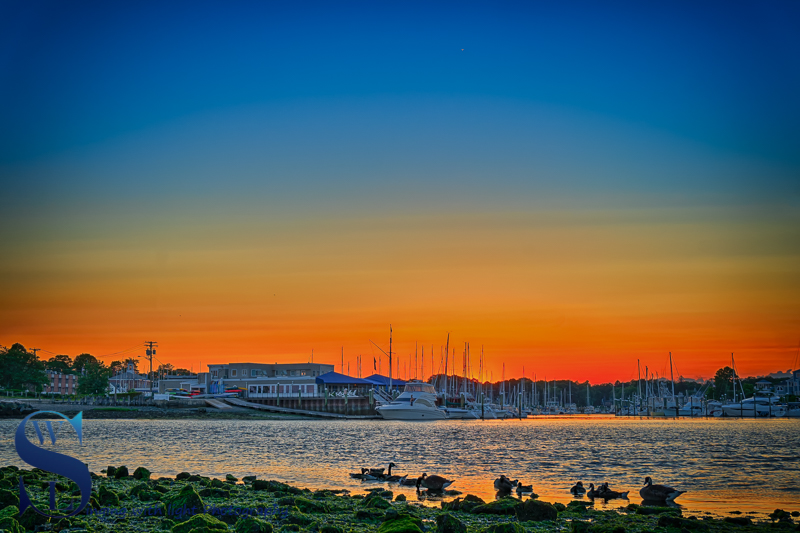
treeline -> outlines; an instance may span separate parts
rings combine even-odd
[[[110,378],[128,369],[129,364],[133,366],[134,372],[138,373],[138,359],[130,358],[119,361],[113,361],[108,366],[89,353],[82,353],[73,359],[68,355],[56,355],[46,360],[41,359],[33,352],[29,352],[21,343],[15,343],[10,348],[0,347],[0,387],[7,391],[30,391],[39,394],[50,381],[47,372],[49,370],[65,374],[74,374],[78,376],[76,392],[80,395],[102,395],[108,392]],[[191,375],[190,370],[175,367],[167,362],[147,374],[147,378],[152,380],[162,378],[167,375]]]

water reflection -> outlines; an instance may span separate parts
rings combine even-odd
[[[393,473],[416,478],[424,472],[456,480],[451,488],[488,499],[496,497],[493,482],[501,473],[530,485],[543,500],[567,502],[573,499],[568,490],[579,480],[597,485],[607,481],[617,491],[630,491],[629,500],[595,500],[595,508],[612,508],[640,502],[639,491],[647,475],[655,482],[688,491],[677,502],[692,512],[770,512],[777,507],[800,509],[800,456],[800,426],[796,420],[639,420],[582,418],[566,419],[425,422],[294,420],[290,421],[194,420],[85,420],[83,448],[72,442],[64,450],[88,463],[95,473],[109,465],[147,466],[155,475],[172,476],[183,470],[222,478],[227,472],[239,477],[253,474],[311,488],[343,488],[358,492],[382,484],[350,478],[349,473],[396,463]],[[18,420],[0,420],[0,463],[24,466],[14,452],[12,436]],[[416,488],[390,485],[391,489],[416,500]],[[418,498],[438,505],[441,496],[422,494]]]

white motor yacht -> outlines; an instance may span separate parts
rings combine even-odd
[[[777,396],[753,396],[742,401],[722,406],[722,410],[726,416],[733,417],[782,417],[786,415],[786,408],[778,402]]]
[[[417,381],[413,381],[406,384],[403,393],[390,403],[376,407],[376,411],[385,419],[396,420],[439,420],[447,418],[446,411],[437,407],[436,402],[437,398],[435,388],[430,384]]]

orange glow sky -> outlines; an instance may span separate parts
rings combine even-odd
[[[353,373],[359,353],[368,364],[377,353],[369,339],[388,349],[388,324],[394,325],[395,350],[405,365],[417,342],[438,356],[449,331],[459,370],[464,341],[471,342],[474,371],[483,345],[489,376],[532,376],[601,382],[634,377],[638,361],[664,375],[672,351],[679,375],[709,377],[735,354],[742,375],[760,375],[797,366],[800,331],[800,75],[797,3],[727,5],[633,2],[617,5],[543,3],[415,6],[382,4],[301,6],[275,3],[229,6],[143,3],[124,9],[113,3],[55,4],[44,10],[35,1],[0,4],[0,344],[44,349],[40,354],[110,354],[157,340],[160,361],[197,370],[211,363],[231,361],[295,362],[309,360],[339,364],[341,347]]]

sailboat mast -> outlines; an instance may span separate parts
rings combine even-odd
[[[389,356],[389,392],[390,396],[393,387],[392,372],[392,328],[390,323],[390,331]]]
[[[671,352],[669,352],[670,358],[670,370],[672,386],[672,397],[674,403],[675,401],[675,392],[674,381],[673,368],[673,364]]]

